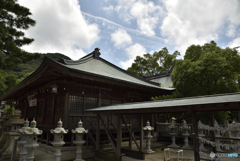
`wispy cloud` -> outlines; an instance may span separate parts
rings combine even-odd
[[[134,33],[136,35],[142,35],[138,37],[142,37],[140,38],[147,40],[151,39],[153,41],[164,42],[164,39],[160,37],[155,36],[145,37],[140,30],[129,28],[114,22],[102,17],[92,15],[88,13],[81,11],[83,15],[99,20],[101,20],[105,22],[113,25],[123,29],[127,31],[127,32]]]

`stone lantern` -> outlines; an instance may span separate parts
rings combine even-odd
[[[203,129],[202,124],[200,120],[199,119],[198,126],[198,135],[199,137],[203,137],[206,135],[203,133],[204,127]],[[204,151],[208,151],[205,147],[204,149],[204,144],[200,139],[199,143],[200,145],[199,146],[199,150]]]
[[[180,146],[177,146],[175,142],[175,138],[177,134],[177,125],[176,127],[175,122],[176,118],[172,117],[172,121],[170,127],[169,125],[170,133],[171,137],[172,135],[172,144],[167,147],[173,148],[177,148]]]
[[[26,128],[23,132],[23,134],[25,134],[27,138],[26,139],[26,144],[24,146],[27,150],[26,161],[33,161],[34,157],[34,149],[40,145],[36,142],[36,139],[37,135],[41,135],[42,134],[42,130],[40,130],[37,128],[36,127],[37,122],[36,122],[34,118],[32,122],[31,120],[31,128],[27,129]]]
[[[4,113],[2,113],[2,116],[0,118],[0,128],[1,132],[0,143],[0,148],[1,150],[4,145],[5,145],[6,139],[6,134],[5,131],[6,133],[8,129],[9,129],[7,125],[6,127],[6,122],[8,121],[9,117]]]
[[[236,139],[240,139],[239,134],[240,130],[239,127],[236,127],[232,129],[231,132],[231,138]],[[240,147],[240,142],[238,140],[234,140],[235,148],[235,152],[239,154],[240,154],[240,148],[239,145]],[[235,126],[236,126],[237,123],[233,120],[232,124],[230,125]],[[236,147],[237,146],[239,147]]]
[[[154,137],[151,135],[151,131],[155,130],[154,129],[154,128],[150,126],[150,122],[148,120],[145,127],[143,127],[144,132],[145,130],[146,132],[145,131],[146,136],[145,134],[146,144],[146,148],[144,152],[148,154],[154,153],[153,149],[152,151],[151,148],[151,139]]]
[[[24,133],[25,130],[30,129],[29,124],[29,122],[27,118],[24,123],[24,127],[23,127],[17,131],[20,133],[21,133],[20,140],[18,142],[20,149],[20,160],[26,160],[27,151],[25,147],[24,146],[26,143],[26,139],[27,137]]]
[[[215,137],[222,137],[220,134],[220,127],[217,121],[215,119],[214,126],[215,128],[219,128],[219,130],[215,130],[214,133]],[[215,139],[216,145],[216,151],[221,152],[223,152],[223,150],[221,150],[220,146],[218,146],[220,143],[220,139]]]
[[[188,138],[190,134],[189,133],[190,128],[185,120],[183,120],[182,133],[183,137],[184,135],[184,140],[185,146],[184,144],[183,149],[191,149],[193,148],[189,146],[189,143]]]
[[[7,112],[2,113],[1,120],[1,134],[0,143],[0,147],[1,151],[0,149],[0,155],[5,149],[2,148],[6,145],[5,144],[7,139],[7,131],[8,133],[10,128],[8,123],[7,123],[10,118],[11,114],[11,109],[8,109]]]
[[[7,122],[7,124],[10,128],[10,131],[8,132],[6,132],[7,140],[5,145],[3,149],[5,149],[1,156],[3,160],[9,160],[11,158],[14,147],[15,142],[15,138],[17,138],[22,134],[20,134],[17,132],[24,123],[24,121],[25,120],[21,119],[21,111],[17,109]],[[16,158],[19,158],[19,150],[17,147],[16,152]]]
[[[89,133],[88,132],[88,130],[85,130],[83,127],[83,122],[82,124],[81,119],[79,123],[78,121],[78,127],[74,130],[72,130],[72,134],[73,132],[76,136],[76,140],[73,143],[77,145],[76,156],[76,160],[74,161],[85,161],[82,158],[82,145],[87,141],[83,140],[83,134]]]
[[[65,144],[64,140],[63,142],[64,134],[68,133],[68,130],[66,130],[62,127],[62,123],[61,119],[60,119],[57,124],[57,127],[53,130],[51,130],[51,132],[54,136],[54,141],[51,143],[55,149],[54,158],[55,158],[54,161],[60,161],[61,159],[61,147]]]

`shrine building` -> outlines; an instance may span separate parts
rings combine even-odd
[[[43,131],[42,141],[49,142],[51,139],[49,135],[49,130],[54,128],[60,118],[62,120],[64,128],[71,130],[71,129],[75,128],[80,119],[81,119],[86,129],[93,129],[96,124],[96,114],[90,112],[86,113],[84,111],[93,108],[126,103],[149,101],[152,97],[170,94],[176,89],[159,87],[159,83],[146,80],[131,74],[100,57],[100,53],[97,47],[93,52],[76,61],[62,59],[57,62],[45,57],[38,69],[12,89],[0,98],[0,101],[12,102],[16,102],[16,107],[22,111],[23,118],[27,118],[31,121],[34,117],[37,122],[37,127]],[[106,124],[116,124],[115,115],[108,113],[105,119]],[[126,119],[130,119],[134,121],[135,116],[133,115]],[[152,115],[146,115],[147,119],[151,119]],[[138,119],[136,119],[134,124],[138,124]]]

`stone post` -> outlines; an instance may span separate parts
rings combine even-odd
[[[145,136],[144,138],[146,139],[146,148],[144,152],[148,154],[155,153],[153,152],[155,151],[151,150],[151,139],[154,137],[151,135],[151,131],[155,130],[154,129],[154,128],[150,126],[150,122],[148,120],[145,127],[143,127],[143,131],[144,130],[146,135]]]
[[[190,134],[189,133],[190,128],[185,120],[183,120],[182,133],[183,137],[184,135],[184,140],[185,146],[184,144],[183,149],[191,149],[193,148],[189,146],[189,143],[188,138]]]
[[[13,152],[15,142],[15,138],[17,138],[21,135],[17,132],[23,124],[25,120],[21,119],[21,111],[17,109],[16,109],[14,113],[15,114],[11,116],[7,123],[10,128],[10,131],[8,132],[6,132],[7,140],[5,146],[6,149],[4,151],[1,155],[1,158],[4,160],[10,160]],[[19,158],[19,150],[17,147],[16,152],[16,157],[14,158]]]
[[[204,137],[205,135],[203,132],[204,129],[203,129],[201,125],[202,125],[201,121],[199,119],[198,126],[198,136],[200,137]],[[200,146],[199,144],[199,150],[202,151],[208,151],[205,147],[204,149],[204,144],[200,139],[199,142]]]
[[[222,137],[220,134],[220,127],[217,121],[215,119],[214,126],[215,128],[219,128],[219,130],[215,130],[214,133],[215,137]],[[223,152],[223,150],[221,150],[220,146],[217,145],[220,145],[220,139],[215,139],[216,145],[217,143],[216,147],[216,151],[221,152]]]
[[[235,127],[235,128],[231,130],[231,135],[232,133],[231,138],[236,139],[240,139],[239,134],[240,130],[239,127]],[[233,141],[235,146],[239,146],[235,148],[235,153],[236,153],[240,154],[240,146],[239,148],[240,144],[240,141],[236,140]],[[234,119],[231,125],[232,126],[236,126],[236,121],[235,123]]]
[[[80,122],[78,124],[78,128],[77,128],[74,130],[72,130],[72,134],[73,133],[76,135],[76,139],[73,143],[77,145],[76,156],[76,160],[74,161],[85,161],[82,158],[82,145],[87,141],[83,140],[83,134],[89,133],[88,132],[88,130],[86,130],[83,128],[83,124],[80,119]]]
[[[171,137],[172,135],[172,144],[167,147],[174,148],[180,148],[178,147],[180,146],[176,145],[175,140],[175,138],[177,134],[177,128],[175,124],[175,122],[176,118],[172,117],[172,122],[170,126],[169,125],[170,133]]]
[[[64,135],[65,134],[69,131],[67,129],[66,131],[63,127],[62,129],[62,123],[61,119],[60,119],[57,124],[57,127],[53,130],[51,130],[51,132],[54,136],[54,141],[51,143],[55,149],[54,157],[54,161],[60,161],[61,159],[61,147],[66,143],[63,141]]]
[[[26,119],[24,123],[24,127],[23,127],[17,131],[20,133],[21,133],[20,140],[19,139],[18,143],[20,150],[20,159],[18,160],[22,161],[25,161],[26,159],[27,151],[25,147],[24,146],[26,143],[26,139],[27,137],[24,133],[25,130],[30,129],[29,125],[29,121]]]
[[[36,124],[37,124],[35,120],[33,118],[33,121],[31,121],[31,128],[29,129],[25,129],[23,132],[23,134],[25,134],[27,138],[26,139],[26,144],[24,146],[27,150],[26,161],[33,161],[34,157],[34,149],[40,145],[36,142],[36,139],[37,135],[41,135],[42,133],[42,131],[37,128],[36,129]]]

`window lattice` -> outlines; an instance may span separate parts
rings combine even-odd
[[[106,106],[112,105],[111,104],[111,100],[109,99],[101,99],[101,107]]]
[[[83,114],[83,97],[79,96],[70,95],[69,100],[69,113],[72,114]]]
[[[114,105],[118,104],[122,104],[122,101],[118,100],[112,100],[112,104]]]
[[[98,101],[97,103],[97,98],[91,97],[85,97],[85,110],[97,107]]]

